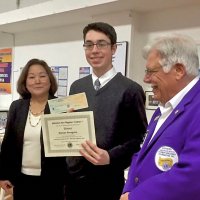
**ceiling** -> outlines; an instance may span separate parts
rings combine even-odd
[[[111,3],[108,7],[108,9],[112,9],[110,8],[113,7],[113,9],[131,9],[133,10],[142,12],[153,11],[157,10],[183,6],[189,5],[193,5],[197,4],[200,5],[200,1],[198,0],[116,0],[116,2]],[[2,13],[25,7],[34,5],[50,1],[55,1],[56,3],[56,0],[1,0],[0,3],[0,13]],[[86,3],[90,1],[86,0],[80,0],[81,2],[85,1]],[[101,0],[98,1],[101,2]],[[76,1],[78,0],[73,0]]]
[[[131,10],[139,12],[154,12],[177,7],[182,7],[200,5],[200,0],[114,0],[110,3],[106,3],[96,6],[89,6],[81,9],[77,9],[70,11],[53,14],[47,16],[39,17],[8,24],[0,25],[0,32],[6,32],[15,33],[25,31],[48,28],[49,27],[60,26],[69,24],[73,24],[83,22],[91,19],[92,16],[105,14],[106,13],[117,12],[127,10]],[[3,13],[14,10],[46,2],[50,0],[0,0],[0,14]],[[87,6],[89,4],[89,0],[80,0],[81,2],[85,1]],[[57,0],[51,0],[49,2],[55,1],[60,2]],[[77,2],[78,0],[72,0]],[[101,2],[101,0],[98,1]]]
[[[0,13],[2,13],[10,11],[21,8],[25,7],[30,6],[41,3],[48,1],[50,0],[1,0],[0,3]]]

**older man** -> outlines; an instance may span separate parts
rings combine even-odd
[[[162,37],[156,39],[144,48],[144,56],[147,60],[146,65],[146,73],[143,82],[151,84],[152,90],[154,94],[154,99],[160,102],[159,107],[153,115],[147,130],[147,137],[138,155],[133,157],[129,173],[128,179],[123,190],[120,200],[182,200],[200,200],[200,181],[199,181],[200,167],[200,83],[198,75],[199,71],[199,62],[197,48],[193,40],[185,36],[177,35],[171,35]]]

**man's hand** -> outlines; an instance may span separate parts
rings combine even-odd
[[[82,144],[83,150],[80,150],[80,154],[86,158],[87,160],[95,165],[106,165],[110,163],[110,158],[108,152],[102,149],[97,147],[98,146],[94,144],[90,141],[86,141],[86,142]]]
[[[122,194],[120,198],[120,200],[128,200],[128,198],[129,192],[125,192],[127,193]]]

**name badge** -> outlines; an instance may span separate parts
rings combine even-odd
[[[174,164],[178,162],[178,156],[175,150],[172,148],[168,146],[164,146],[160,147],[156,153],[155,158],[155,163],[158,169],[160,169],[162,171],[167,171],[171,169]]]

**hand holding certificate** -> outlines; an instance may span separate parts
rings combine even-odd
[[[93,113],[91,110],[86,112],[76,112],[57,114],[48,114],[42,116],[42,124],[43,136],[45,152],[45,157],[68,156],[82,156],[79,152],[80,149],[83,149],[81,145],[83,143],[87,140],[89,140],[96,144],[96,140],[95,133]]]
[[[50,109],[51,114],[58,113],[63,113],[72,108],[75,110],[86,108],[88,107],[88,105],[86,95],[85,93],[79,93],[77,94],[72,95],[65,97],[59,98],[48,100],[48,102]]]

